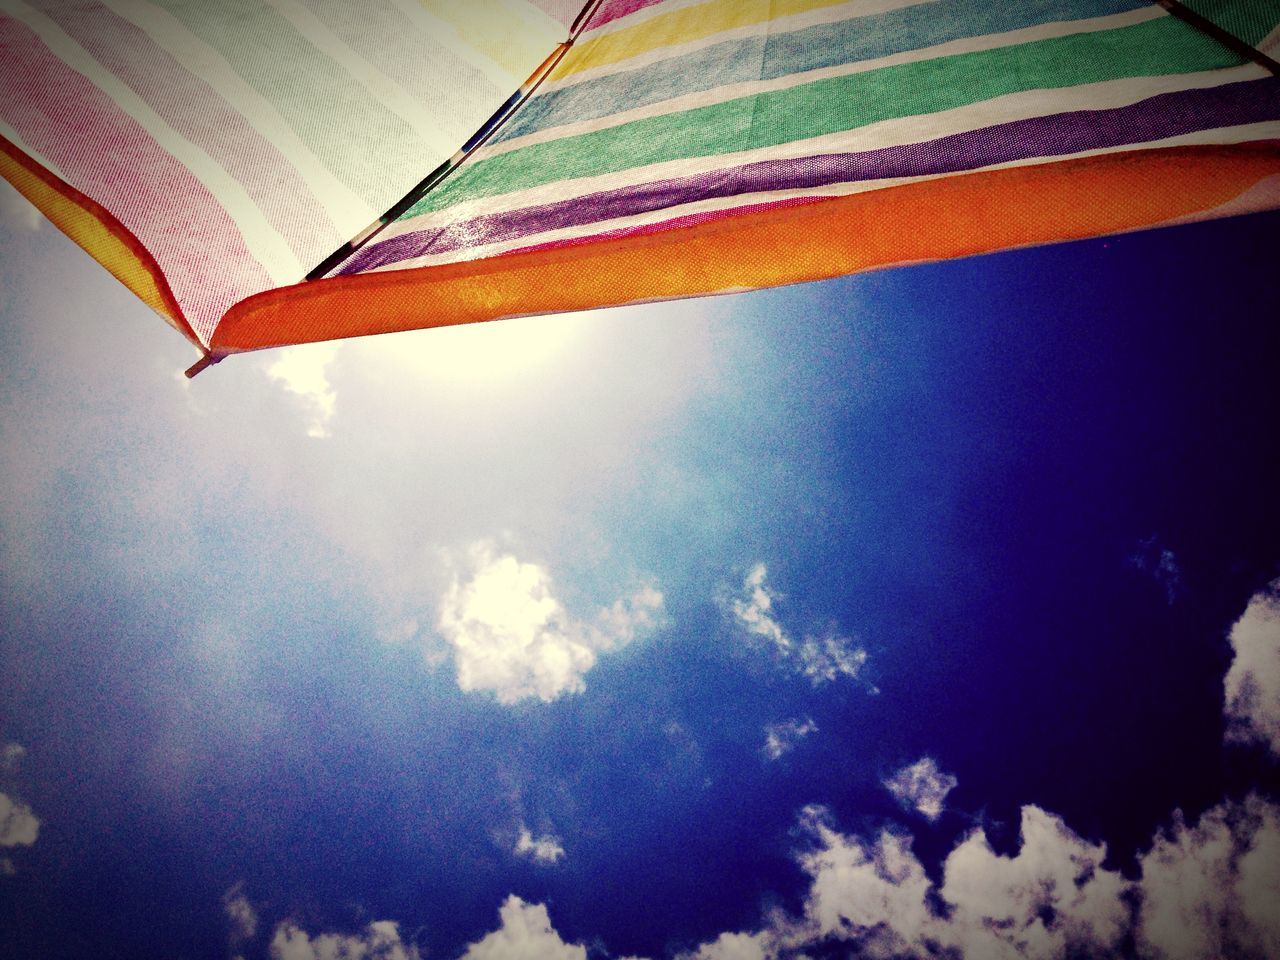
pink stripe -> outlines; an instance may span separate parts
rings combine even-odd
[[[663,2],[663,0],[604,0],[600,7],[591,18],[588,29],[596,28],[650,6]]]
[[[0,74],[0,114],[30,148],[44,156],[68,183],[108,209],[146,247],[163,270],[177,300],[198,336],[207,342],[220,317],[237,301],[274,285],[246,247],[236,225],[210,192],[104,93],[57,59],[30,29],[0,13],[0,60],[6,67]]]
[[[200,147],[243,186],[304,265],[318,261],[345,239],[323,216],[316,216],[318,200],[290,162],[214,90],[187,70],[141,30],[94,0],[83,0],[71,6],[63,0],[33,0],[36,5],[92,54],[96,60],[155,110],[175,130]]]
[[[584,6],[583,0],[530,0],[533,5],[541,9],[567,27],[573,22]]]

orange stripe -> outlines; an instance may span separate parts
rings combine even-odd
[[[0,174],[66,235],[85,250],[131,291],[194,344],[201,346],[197,337],[184,316],[158,264],[137,238],[103,207],[47,171],[5,138],[0,137]]]
[[[1234,199],[1266,177],[1280,173],[1280,140],[1233,146],[1197,146],[1137,151],[948,177],[648,234],[608,239],[572,247],[530,251],[473,262],[334,278],[251,296],[231,309],[214,333],[212,348],[218,354],[296,343],[707,294],[829,278],[876,267],[977,254],[1033,244],[1078,239],[1150,227],[1178,218],[1208,212]]]

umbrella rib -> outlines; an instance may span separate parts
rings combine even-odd
[[[376,221],[351,240],[341,246],[305,275],[306,282],[323,278],[372,239],[446,179],[476,150],[483,145],[531,98],[543,81],[557,66],[582,32],[602,0],[588,0],[572,23],[567,39],[558,45],[530,76],[494,113],[456,153],[436,168]]]

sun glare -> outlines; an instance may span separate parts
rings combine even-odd
[[[387,361],[433,380],[470,383],[503,381],[523,373],[535,371],[563,357],[580,338],[588,318],[582,314],[517,318],[410,332],[383,338],[376,348]]]

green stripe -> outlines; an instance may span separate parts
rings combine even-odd
[[[653,163],[756,149],[853,129],[880,121],[945,111],[1018,91],[1061,88],[1129,77],[1169,75],[1236,66],[1243,61],[1213,40],[1173,18],[1166,16],[1136,25],[903,64],[774,91],[517,149],[467,166],[399,218],[405,219],[468,200],[576,177],[605,174]]]
[[[236,3],[188,2],[184,0],[154,0],[227,60],[234,71],[277,109],[293,131],[308,146],[325,167],[375,209],[385,209],[409,185],[388,183],[386,170],[418,170],[432,149],[422,142],[412,127],[374,98],[339,62],[313,47],[288,20],[256,0],[240,0]],[[345,117],[359,118],[359,128],[368,134],[358,141],[351,136]],[[376,144],[381,162],[371,163],[371,144]]]
[[[1185,5],[1246,43],[1255,47],[1280,24],[1280,0],[1181,0]]]

